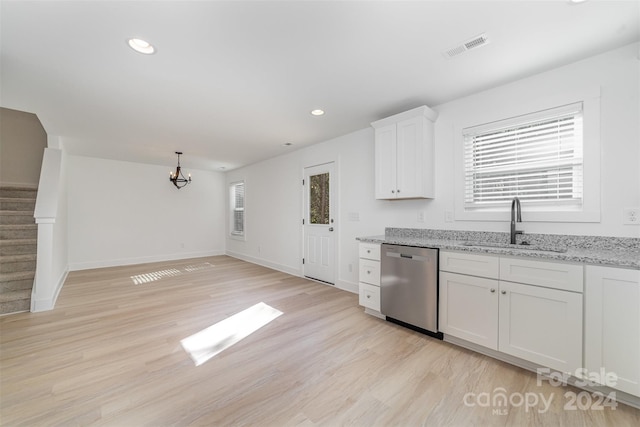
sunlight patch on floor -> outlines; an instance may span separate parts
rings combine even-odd
[[[204,263],[189,265],[184,267],[184,271],[190,272],[202,270],[215,267],[214,266],[214,265],[208,262],[204,262]]]
[[[153,272],[148,273],[144,273],[130,277],[134,284],[137,285],[151,282],[159,280],[163,278],[177,276],[186,272],[188,273],[208,269],[216,266],[208,262],[204,262],[204,263],[188,265],[183,268],[182,270],[174,268]]]
[[[168,269],[164,270],[136,275],[130,277],[135,285],[156,281],[166,277],[171,277],[176,276],[181,274],[180,270],[176,269]]]
[[[278,310],[262,302],[261,302],[249,308],[217,323],[193,335],[182,340],[181,345],[190,356],[197,367],[221,352],[259,329],[284,313]]]

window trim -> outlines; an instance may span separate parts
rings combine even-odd
[[[583,202],[581,207],[561,205],[556,206],[543,204],[523,206],[527,221],[536,222],[600,222],[600,87],[586,88],[519,102],[515,99],[489,112],[475,114],[473,119],[463,123],[454,123],[455,216],[455,220],[470,221],[509,221],[511,211],[502,207],[469,210],[465,209],[464,129],[478,127],[485,123],[502,121],[514,117],[530,115],[540,111],[552,109],[565,105],[582,102],[583,110]]]
[[[246,201],[247,191],[246,184],[244,180],[240,180],[229,183],[229,228],[228,236],[232,239],[244,241],[246,240]],[[234,221],[236,208],[235,203],[235,191],[236,187],[241,184],[243,186],[244,192],[244,206],[242,209],[244,213],[243,218],[243,229],[242,233],[234,232]]]

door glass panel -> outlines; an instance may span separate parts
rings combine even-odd
[[[329,172],[326,173],[310,176],[309,212],[310,217],[308,221],[312,224],[319,224],[328,225],[329,223]]]

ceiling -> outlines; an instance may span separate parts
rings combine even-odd
[[[1,1],[1,107],[37,113],[48,134],[60,136],[66,150],[73,154],[174,166],[176,149],[183,151],[182,166],[210,170],[231,169],[368,127],[372,121],[424,104],[432,106],[566,64],[640,39],[640,1],[595,1],[575,5],[565,0],[545,1],[252,1]],[[448,59],[442,52],[484,33],[490,43]],[[128,47],[127,38],[143,38],[158,48],[154,55],[141,55]],[[317,118],[309,112],[320,107],[327,113]]]

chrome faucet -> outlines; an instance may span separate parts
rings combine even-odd
[[[521,208],[520,201],[518,197],[514,197],[512,201],[511,208],[511,213],[510,236],[510,244],[516,244],[516,235],[525,233],[521,230],[516,230],[516,222],[522,222],[521,215]]]

